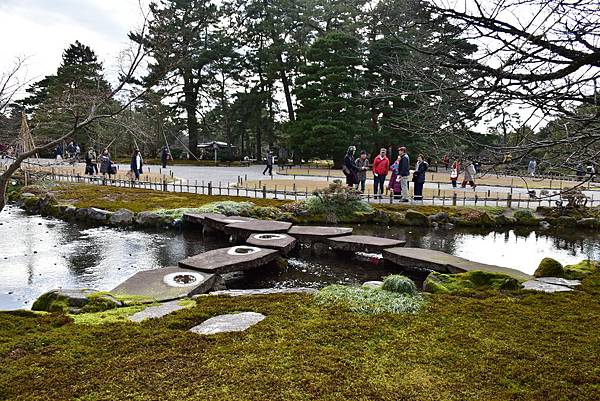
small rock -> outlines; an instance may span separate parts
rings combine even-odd
[[[522,283],[523,289],[530,290],[541,291],[550,293],[557,292],[562,292],[573,291],[573,289],[565,286],[546,283],[542,281],[536,280],[530,280]]]
[[[235,332],[244,331],[265,319],[265,316],[259,313],[253,312],[244,312],[240,313],[216,316],[205,321],[199,325],[188,330],[194,333],[206,335],[229,332]]]
[[[551,228],[551,224],[544,220],[543,220],[539,222],[539,224],[540,228],[546,230]]]
[[[381,287],[383,283],[382,281],[367,281],[362,284],[363,287],[370,288],[381,288]]]

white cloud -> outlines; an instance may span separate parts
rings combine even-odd
[[[120,51],[126,47],[128,42],[127,33],[139,26],[142,20],[142,13],[137,0],[0,0],[0,35],[3,39],[0,48],[0,71],[4,71],[11,65],[16,57],[27,56],[27,78],[35,80],[55,72],[60,63],[64,49],[77,40],[91,47],[96,53],[110,76],[115,69],[116,60]],[[144,6],[149,1],[143,0]]]

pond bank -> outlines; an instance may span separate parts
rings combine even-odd
[[[171,193],[140,189],[105,187],[90,185],[48,183],[44,185],[33,185],[23,188],[12,188],[11,199],[30,213],[38,213],[68,220],[78,220],[93,223],[119,226],[126,225],[135,225],[143,227],[179,227],[183,212],[198,210],[263,219],[289,221],[298,224],[361,224],[365,223],[429,227],[450,229],[454,227],[529,227],[543,230],[567,228],[590,229],[600,228],[600,208],[587,208],[579,210],[561,210],[553,208],[539,208],[534,212],[524,209],[510,209],[494,207],[451,207],[408,205],[368,205],[363,202],[345,199],[341,202],[338,198],[347,194],[334,192],[325,196],[319,195],[306,201],[297,202],[268,199],[247,199],[234,197]]]

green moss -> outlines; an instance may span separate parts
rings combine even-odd
[[[29,312],[0,312],[0,398],[20,400],[39,399],[70,400],[145,400],[154,399],[182,401],[204,399],[227,400],[372,400],[391,401],[404,398],[425,401],[455,400],[468,401],[493,400],[558,400],[581,401],[593,399],[598,387],[598,348],[600,305],[598,297],[579,291],[568,294],[523,293],[516,297],[494,296],[484,299],[466,298],[444,295],[429,295],[427,306],[415,314],[358,315],[345,307],[315,303],[310,295],[279,295],[248,297],[201,297],[197,306],[139,324],[70,324],[70,317],[49,315],[37,316]],[[265,314],[268,318],[244,332],[201,336],[186,331],[209,317],[237,311],[253,311]]]
[[[405,222],[403,222],[407,225],[416,226],[426,226],[430,224],[426,215],[420,212],[410,209],[406,212],[405,217]]]
[[[125,307],[90,313],[85,313],[70,315],[75,324],[95,325],[113,323],[128,322],[129,315],[130,316],[145,309],[148,305],[137,305],[133,306]]]
[[[32,305],[32,311],[45,311],[55,313],[65,313],[68,311],[68,307],[67,298],[63,296],[57,296],[52,290],[41,295],[36,299]]]
[[[544,258],[540,263],[538,267],[534,273],[534,277],[564,277],[565,273],[562,265],[557,261],[551,258]]]
[[[523,209],[524,210],[518,210],[514,212],[513,216],[516,220],[516,221],[519,225],[532,226],[536,226],[540,223],[539,222],[535,217],[531,211]]]
[[[454,294],[473,295],[471,290],[476,291],[498,291],[517,290],[521,288],[519,282],[510,276],[499,273],[494,273],[479,271],[470,271],[470,272],[455,274],[444,274],[436,272],[430,273],[424,284],[424,289],[428,292],[440,294]]]
[[[79,184],[63,184],[52,189],[52,192],[61,203],[70,203],[79,208],[92,207],[112,211],[116,211],[121,208],[128,209],[135,213],[145,211],[164,210],[188,208],[198,208],[209,203],[228,201],[236,203],[245,202],[251,202],[258,206],[280,206],[291,201],[267,199],[255,199],[240,197],[233,197],[213,195],[213,196],[188,193],[165,192],[141,189]]]
[[[572,279],[582,279],[589,275],[600,272],[600,261],[584,260],[576,264],[564,266],[564,274],[565,278]]]
[[[414,295],[418,292],[415,283],[410,279],[402,275],[390,275],[384,279],[381,289],[388,291],[404,294]]]

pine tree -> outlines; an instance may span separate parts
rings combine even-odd
[[[308,50],[306,55],[307,63],[300,68],[301,75],[296,81],[295,93],[300,104],[295,122],[290,122],[287,126],[292,149],[301,154],[304,159],[315,157],[333,159],[336,165],[341,164],[346,149],[351,145],[359,144],[367,132],[364,105],[361,99],[362,83],[360,42],[353,34],[342,32],[330,32],[319,38],[315,42]]]

